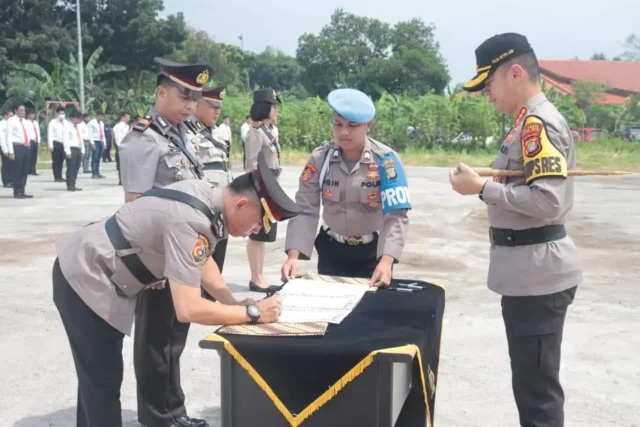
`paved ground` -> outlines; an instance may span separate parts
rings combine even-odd
[[[56,240],[92,221],[113,213],[123,201],[122,188],[118,186],[113,164],[104,166],[107,179],[96,181],[83,174],[78,181],[84,192],[68,193],[63,184],[52,183],[51,170],[36,178],[30,177],[27,190],[36,197],[31,200],[13,200],[10,190],[0,188],[0,352],[3,362],[0,366],[0,425],[20,427],[75,426],[76,380],[70,350],[51,297],[51,270]],[[637,289],[640,268],[640,177],[579,178],[576,191],[576,205],[568,228],[582,251],[586,280],[568,314],[563,351],[562,379],[567,390],[567,427],[605,426],[640,427],[640,356],[640,300]],[[476,197],[463,197],[451,192],[445,168],[409,168],[414,207],[409,240],[397,276],[443,281],[448,284],[447,302],[436,413],[437,427],[514,426],[518,424],[510,388],[509,366],[498,297],[486,289],[488,249],[486,238],[486,212]],[[182,359],[183,381],[190,415],[206,417],[214,427],[219,425],[219,361],[215,352],[201,350],[197,344],[212,328],[192,326],[188,344]],[[231,239],[224,274],[233,291],[246,292],[249,277],[244,240]],[[123,415],[126,426],[137,426],[131,338],[125,340],[125,379],[122,389]],[[284,258],[282,232],[269,257],[267,273],[275,283]],[[293,195],[299,169],[285,168],[282,180]],[[313,270],[312,262],[303,266]]]

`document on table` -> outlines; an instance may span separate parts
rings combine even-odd
[[[282,323],[305,322],[324,322],[339,324],[355,308],[369,288],[367,284],[360,285],[356,284],[337,283],[322,281],[298,279],[293,279],[286,284],[278,294],[282,302],[282,310],[277,322]]]

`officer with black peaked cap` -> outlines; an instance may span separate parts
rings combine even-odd
[[[273,89],[262,89],[254,92],[250,113],[253,124],[247,133],[244,142],[244,165],[246,172],[255,169],[259,152],[265,156],[267,163],[278,177],[280,173],[280,145],[271,131],[271,127],[277,119],[278,106],[282,101]],[[247,244],[247,251],[251,273],[249,285],[250,291],[265,292],[270,288],[263,275],[263,268],[265,253],[265,242],[273,243],[277,237],[277,223],[269,229],[265,228],[259,233],[251,236]]]
[[[78,378],[78,427],[122,427],[120,393],[123,376],[122,348],[125,334],[130,336],[135,313],[136,298],[146,293],[155,293],[149,288],[163,282],[170,291],[169,303],[176,311],[176,322],[209,325],[275,322],[280,314],[280,304],[277,298],[264,299],[256,303],[252,300],[236,301],[226,285],[211,255],[217,243],[230,235],[241,237],[297,215],[301,210],[278,184],[264,157],[259,155],[257,170],[241,175],[226,187],[216,187],[204,180],[184,180],[160,189],[156,188],[130,203],[126,203],[111,217],[84,227],[58,243],[56,260],[53,269],[53,299],[59,312],[71,346]],[[194,425],[193,420],[177,413],[175,420],[163,425],[179,427]],[[215,303],[201,297],[201,286],[219,302]],[[159,334],[172,335],[172,329],[158,329]],[[167,394],[165,387],[157,392]]]
[[[131,202],[152,188],[160,188],[179,181],[202,179],[204,175],[195,151],[187,136],[188,128],[184,123],[195,111],[197,102],[202,96],[203,87],[213,74],[213,69],[205,64],[183,64],[157,57],[156,61],[160,66],[157,81],[155,106],[150,109],[148,115],[136,121],[120,144],[121,178],[126,202]],[[134,348],[134,362],[138,391],[138,418],[141,424],[150,427],[164,427],[172,425],[176,427],[202,427],[207,425],[204,421],[189,418],[184,403],[185,398],[180,383],[180,357],[187,339],[189,324],[177,321],[169,287],[157,287],[139,295],[136,313]]]

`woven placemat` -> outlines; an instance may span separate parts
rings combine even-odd
[[[307,322],[303,323],[283,323],[230,325],[223,326],[215,332],[222,334],[247,335],[252,336],[323,336],[328,328],[328,323],[318,322]]]

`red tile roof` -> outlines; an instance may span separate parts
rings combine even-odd
[[[640,61],[592,61],[570,60],[539,60],[542,79],[553,85],[560,91],[564,93],[574,93],[570,84],[572,80],[595,82],[607,85],[610,89],[601,95],[599,102],[606,103],[624,103],[625,98],[634,93],[640,93]]]

